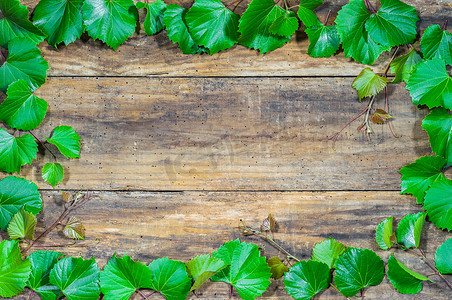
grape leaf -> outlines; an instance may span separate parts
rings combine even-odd
[[[353,82],[353,87],[358,91],[359,99],[361,100],[366,97],[370,97],[376,95],[386,87],[388,80],[386,77],[382,77],[376,74],[369,68],[364,68],[361,72],[355,79]]]
[[[295,13],[291,11],[286,11],[286,13],[276,18],[270,26],[269,31],[274,34],[285,37],[291,36],[295,33],[299,26],[298,20],[296,17]]]
[[[66,45],[68,45],[80,37],[84,30],[83,22],[81,12],[81,8],[84,0],[41,0],[36,7],[33,14],[34,25],[47,35],[46,39],[50,45],[55,47],[62,42]]]
[[[337,259],[340,256],[345,252],[346,248],[343,244],[333,239],[327,239],[319,243],[314,246],[312,254],[312,260],[325,263],[330,269],[334,266]]]
[[[99,39],[111,47],[116,51],[119,45],[121,45],[128,37],[132,36],[135,31],[136,24],[138,20],[138,13],[133,1],[131,0],[84,0],[82,8],[83,20],[87,31],[90,36],[95,39]]]
[[[145,8],[147,12],[144,23],[144,28],[147,35],[151,35],[155,34],[164,29],[165,26],[163,18],[166,7],[167,7],[164,1],[158,0],[152,3],[137,2],[136,6],[138,10],[139,9]]]
[[[399,171],[402,175],[401,194],[411,194],[417,198],[417,203],[421,205],[424,201],[425,193],[433,183],[447,179],[442,172],[447,160],[441,157],[425,156],[418,159],[413,163],[404,167]]]
[[[66,257],[57,262],[50,273],[50,283],[58,287],[69,300],[75,300],[82,299],[87,300],[94,299],[92,300],[98,299],[100,295],[99,280],[99,276],[100,270],[94,259],[86,260],[80,258]]]
[[[22,292],[25,286],[31,271],[31,265],[29,259],[22,260],[22,255],[17,241],[9,240],[0,241],[0,296],[6,298],[15,296]]]
[[[25,6],[20,4],[20,0],[2,0],[0,3],[0,16],[2,16],[0,20],[0,46],[5,47],[12,40],[16,38],[24,38],[29,39],[33,44],[38,44],[44,40],[44,34],[30,22],[28,18],[29,12]]]
[[[182,262],[178,261],[170,260],[166,257],[164,258],[160,258],[153,261],[149,264],[149,268],[152,272],[152,280],[151,289],[160,292],[168,300],[181,300],[186,299],[191,287],[191,280],[188,276],[185,266]]]
[[[0,89],[5,92],[10,84],[18,80],[23,79],[29,84],[31,89],[34,91],[44,83],[46,79],[46,72],[49,68],[47,62],[41,57],[41,52],[32,41],[22,38],[18,38],[8,42],[9,54],[6,60],[0,68]]]
[[[33,241],[35,227],[37,223],[36,217],[32,214],[28,212],[22,207],[12,218],[8,226],[7,231],[11,239],[21,239],[26,238]]]
[[[446,30],[442,30],[440,26],[436,24],[430,26],[425,30],[421,40],[420,47],[422,53],[425,59],[439,58],[444,60],[448,66],[452,64],[452,34]]]
[[[278,279],[282,277],[285,273],[289,271],[289,268],[279,259],[280,258],[276,256],[267,260],[267,264],[269,265],[271,274],[272,274],[271,278],[276,279]]]
[[[452,274],[452,238],[447,239],[442,245],[439,246],[435,254],[435,259],[436,269],[443,274]]]
[[[69,126],[59,126],[54,129],[51,138],[47,138],[47,142],[48,142],[56,146],[61,153],[68,158],[80,158],[80,142],[81,138],[73,128]]]
[[[313,27],[306,28],[306,32],[308,36],[310,44],[308,50],[308,54],[312,57],[329,57],[337,52],[341,43],[340,38],[337,32],[337,25],[329,26],[325,26],[321,24]]]
[[[55,300],[60,293],[60,289],[49,282],[50,278],[50,272],[59,259],[59,258],[64,255],[57,252],[51,251],[37,251],[32,253],[29,257],[32,266],[32,270],[26,286],[40,294],[43,300]]]
[[[393,221],[394,217],[389,217],[383,221],[377,226],[376,230],[376,234],[375,238],[377,243],[381,249],[386,250],[387,250],[392,247],[394,243],[393,239],[395,236],[393,230]]]
[[[445,167],[452,166],[452,115],[448,113],[446,109],[441,108],[437,108],[432,110],[430,114],[426,116],[422,123],[422,128],[428,132],[430,144],[434,153],[438,156],[446,157],[447,163]]]
[[[42,171],[42,178],[50,184],[54,188],[57,184],[61,183],[64,177],[64,170],[61,164],[57,163],[46,163],[43,168]]]
[[[22,131],[32,130],[39,126],[46,114],[48,106],[46,101],[34,95],[30,89],[28,83],[24,80],[18,80],[18,81],[11,83],[7,91],[7,97],[0,106],[0,120],[4,121],[8,126]]]
[[[223,269],[227,266],[222,260],[218,258],[212,257],[207,254],[205,255],[200,255],[190,260],[186,265],[188,276],[194,280],[194,282],[190,290],[191,291],[195,290],[201,287],[203,283],[213,276],[214,274]]]
[[[447,179],[443,181],[437,181],[436,183],[432,184],[429,190],[427,190],[425,198],[423,207],[427,212],[429,217],[429,221],[433,222],[438,228],[443,229],[452,230],[452,180]]]
[[[275,219],[271,216],[271,213],[269,213],[268,217],[264,219],[262,224],[261,227],[261,231],[274,231],[276,228],[276,223]]]
[[[344,254],[338,258],[335,265],[336,273],[334,279],[337,286],[344,296],[351,297],[358,293],[362,289],[366,287],[379,284],[382,282],[384,275],[384,262],[376,253],[368,249],[352,248],[348,248]]]
[[[291,37],[285,37],[274,34],[270,32],[270,26],[278,17],[286,15],[288,12],[279,6],[272,0],[253,0],[248,6],[248,7],[240,19],[239,24],[239,30],[240,34],[239,43],[250,48],[260,50],[261,54],[267,53],[280,47],[289,41]]]
[[[68,238],[82,240],[84,240],[84,232],[85,228],[83,226],[81,222],[77,217],[73,216],[71,216],[68,221],[64,229],[63,230],[63,234]]]
[[[331,280],[330,268],[324,263],[312,260],[302,261],[296,263],[285,275],[284,280],[284,284],[287,291],[293,298],[299,300],[311,299],[319,292],[329,287]]]
[[[240,296],[244,299],[253,299],[262,295],[270,284],[269,278],[271,277],[270,269],[266,262],[265,257],[261,257],[257,246],[236,240],[224,244],[217,250],[219,251],[213,253],[213,256],[221,259],[227,264],[232,264],[219,272],[210,279],[213,281],[222,281],[230,284],[237,289]]]
[[[421,291],[422,287],[422,282],[427,280],[433,282],[433,281],[426,277],[410,269],[403,264],[399,261],[391,254],[388,260],[388,270],[387,275],[389,280],[392,284],[397,290],[399,292],[403,294],[415,294]]]
[[[397,45],[412,43],[416,37],[416,24],[419,19],[415,8],[398,0],[381,0],[381,7],[376,14],[372,14],[365,25],[366,29],[374,41],[384,46],[399,46]]]
[[[395,83],[403,81],[407,82],[413,71],[418,63],[422,61],[421,56],[417,52],[413,46],[411,51],[408,53],[393,60],[390,65],[391,72],[395,74],[395,77],[392,82]]]
[[[186,22],[193,40],[199,45],[203,46],[209,49],[209,54],[213,54],[231,47],[238,42],[238,25],[239,15],[231,11],[222,4],[220,0],[196,0],[186,15]]]
[[[34,139],[30,134],[26,134],[20,137],[15,137],[9,134],[5,129],[1,128],[0,131],[0,170],[7,173],[12,173],[16,172],[20,174],[20,170],[23,165],[31,163],[34,158],[35,160],[38,148],[36,143]]]
[[[100,286],[105,299],[112,299],[125,300],[129,299],[136,290],[143,288],[150,288],[152,281],[152,272],[147,266],[138,261],[134,261],[130,257],[126,255],[120,258],[115,254],[108,262],[104,269],[100,274]]]
[[[337,30],[341,38],[342,45],[344,50],[345,57],[351,57],[357,61],[364,64],[372,64],[380,55],[384,51],[390,50],[390,47],[380,45],[371,38],[365,27],[366,21],[370,18],[371,14],[367,9],[363,0],[351,0],[348,4],[344,5],[338,13],[336,20]]]
[[[445,64],[443,60],[435,57],[434,59],[425,61],[418,64],[409,79],[407,83],[406,89],[410,91],[410,95],[414,104],[419,105],[425,104],[430,108],[441,106],[452,110],[452,79],[447,72]]]
[[[312,27],[316,26],[320,26],[321,24],[317,17],[314,13],[313,10],[323,3],[323,0],[301,0],[300,2],[299,9],[297,13],[300,19],[303,23],[305,25],[306,29]]]
[[[414,247],[418,248],[419,246],[421,234],[426,215],[423,211],[415,214],[409,214],[402,218],[398,225],[396,232],[397,239],[397,243],[402,245],[408,248]]]
[[[386,123],[389,119],[393,118],[392,116],[388,114],[385,110],[381,109],[376,109],[376,110],[372,115],[370,119],[373,123],[378,124],[382,124]]]

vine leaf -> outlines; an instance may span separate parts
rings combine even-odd
[[[314,13],[313,10],[322,4],[323,4],[323,0],[301,0],[299,8],[297,13],[300,19],[303,23],[305,25],[306,29],[312,27],[317,26],[317,27],[321,25],[321,24],[317,17]]]
[[[436,183],[432,184],[429,190],[427,190],[426,194],[423,208],[427,211],[430,221],[434,223],[438,228],[443,229],[452,230],[452,193],[450,192],[452,189],[452,180],[447,179],[443,181],[437,181]]]
[[[361,100],[366,97],[370,97],[376,95],[386,87],[388,80],[386,77],[383,77],[376,74],[369,68],[364,68],[361,72],[355,79],[353,82],[353,87],[358,91],[359,99]]]
[[[407,248],[415,247],[418,248],[420,241],[421,233],[426,216],[426,212],[420,212],[415,214],[409,214],[402,218],[400,222],[396,231],[397,241],[398,244],[402,245]]]
[[[34,129],[40,125],[46,114],[48,106],[46,101],[34,95],[30,89],[28,83],[24,80],[19,80],[9,85],[7,92],[7,97],[0,106],[0,120],[4,121],[9,127],[25,131]]]
[[[182,262],[178,261],[170,260],[166,257],[164,258],[160,258],[153,261],[149,264],[149,268],[152,272],[152,280],[151,289],[160,292],[168,300],[181,300],[186,299],[191,287],[191,280],[188,276],[185,266]]]
[[[89,300],[94,299],[92,300],[98,299],[100,295],[99,280],[99,276],[100,270],[94,259],[85,260],[81,258],[66,257],[57,262],[50,272],[50,283],[58,287],[67,298],[69,300],[84,299]]]
[[[431,147],[433,151],[437,156],[441,156],[447,159],[447,163],[445,167],[452,166],[452,115],[448,113],[446,109],[441,108],[437,108],[432,110],[430,114],[426,116],[422,123],[423,129],[427,131],[429,136],[429,140]]]
[[[302,261],[298,262],[285,274],[284,283],[287,292],[294,298],[298,300],[312,299],[319,292],[329,287],[331,280],[330,268],[324,263],[312,260]]]
[[[23,165],[31,163],[34,158],[35,160],[38,148],[36,143],[34,139],[30,134],[26,134],[20,137],[15,137],[9,134],[5,129],[1,128],[0,131],[0,170],[8,173],[12,173],[16,172],[20,174],[20,170]]]
[[[343,244],[333,239],[328,239],[316,244],[313,249],[312,260],[325,263],[330,269],[334,266],[337,259],[340,256],[345,252],[346,248]]]
[[[61,164],[57,163],[46,163],[43,168],[42,171],[42,178],[51,185],[52,185],[53,188],[58,184],[62,182],[64,177],[64,170]]]
[[[403,294],[415,294],[421,291],[423,281],[433,281],[426,277],[410,269],[398,260],[397,260],[392,253],[388,260],[388,270],[387,274],[389,280],[392,284],[397,290],[399,292]]]
[[[378,124],[382,124],[386,123],[389,119],[393,118],[392,116],[388,114],[385,110],[381,109],[376,109],[376,110],[372,115],[370,119],[373,123]]]
[[[18,80],[23,79],[29,84],[32,91],[34,91],[44,83],[46,79],[46,71],[49,69],[48,64],[41,55],[41,51],[37,47],[35,43],[27,39],[22,38],[18,38],[8,42],[9,54],[6,60],[0,68],[0,89],[5,92],[10,84]]]
[[[417,198],[417,203],[421,205],[424,201],[425,193],[433,183],[447,179],[442,172],[447,160],[441,157],[425,156],[418,159],[413,163],[404,167],[399,171],[402,175],[401,194],[411,194]]]
[[[452,252],[452,238],[447,239],[442,245],[439,246],[435,254],[435,259],[436,269],[443,274],[452,274],[452,256],[450,255]]]
[[[274,34],[270,31],[270,27],[278,17],[285,16],[288,12],[279,6],[272,0],[253,0],[248,6],[247,10],[243,14],[239,22],[239,30],[240,34],[239,43],[250,48],[260,50],[260,53],[263,54],[274,50],[282,46],[290,40],[290,36],[285,37]]]
[[[0,14],[2,17],[0,20],[0,46],[5,47],[12,40],[16,38],[24,38],[29,39],[33,44],[38,44],[44,40],[44,34],[28,20],[29,12],[25,6],[20,4],[20,0],[2,0],[0,3]]]
[[[9,240],[5,240],[0,242],[0,263],[0,296],[6,298],[12,297],[22,292],[25,286],[31,271],[31,265],[29,259],[22,260],[22,256],[19,248],[18,241]]]
[[[276,223],[275,219],[271,216],[271,213],[270,213],[267,218],[264,219],[262,224],[261,227],[261,231],[275,231],[276,227]]]
[[[46,139],[48,140],[46,141],[56,146],[61,153],[68,158],[80,158],[80,142],[81,138],[73,128],[69,126],[59,126],[55,128],[51,137]]]
[[[414,104],[419,105],[425,104],[430,108],[441,106],[452,110],[452,79],[447,72],[445,64],[443,60],[435,57],[434,59],[425,61],[418,64],[412,74],[407,83],[406,89],[410,91],[410,95]]]
[[[132,36],[135,31],[136,24],[138,19],[138,13],[133,1],[131,0],[84,0],[82,8],[83,20],[87,31],[90,36],[95,39],[99,39],[111,47],[116,51],[118,46],[122,44],[128,37]]]
[[[140,262],[132,260],[129,256],[126,255],[119,259],[116,254],[111,258],[109,259],[107,264],[104,269],[100,274],[100,282],[101,290],[107,300],[112,299],[125,300],[129,299],[136,290],[143,288],[150,288],[152,281],[152,272],[147,266]]]
[[[376,230],[376,234],[375,238],[377,243],[381,249],[386,250],[387,250],[392,247],[396,239],[396,237],[393,231],[393,221],[394,217],[389,217],[383,221],[377,226]]]
[[[28,212],[22,207],[12,218],[8,226],[7,231],[11,239],[21,239],[26,238],[33,241],[34,234],[34,230],[37,223],[36,216]]]
[[[276,256],[267,260],[267,264],[269,265],[271,274],[272,274],[271,278],[276,279],[278,279],[282,277],[285,273],[289,271],[289,268],[279,259],[280,258]]]
[[[190,33],[193,39],[197,44],[208,48],[209,54],[213,54],[231,47],[238,42],[238,27],[239,15],[231,11],[222,4],[220,0],[196,0],[186,15],[186,22]]]
[[[34,11],[33,16],[34,25],[47,35],[46,39],[48,43],[56,48],[58,44],[64,42],[65,45],[68,45],[80,37],[84,30],[84,27],[81,12],[81,8],[84,0],[68,0],[64,1],[58,0],[42,0],[37,5]]]
[[[427,28],[422,36],[420,47],[422,53],[424,58],[428,59],[439,58],[444,60],[448,66],[452,64],[452,34],[446,30],[442,30],[440,26],[435,23]]]
[[[337,259],[335,266],[336,271],[335,282],[338,288],[344,296],[351,297],[358,293],[362,289],[366,287],[379,284],[382,282],[384,275],[384,262],[376,253],[368,249],[352,248],[348,248],[344,254]]]
[[[147,12],[144,23],[144,28],[147,35],[151,35],[155,34],[164,29],[165,25],[163,19],[165,10],[167,6],[164,1],[158,0],[152,3],[137,2],[136,6],[138,10],[139,9],[145,8]]]
[[[71,216],[68,221],[64,229],[63,230],[63,234],[68,238],[79,240],[84,240],[84,232],[85,228],[83,226],[81,222],[77,217],[73,216]]]
[[[422,61],[421,56],[417,52],[413,46],[411,51],[408,53],[393,60],[390,65],[391,71],[395,76],[392,82],[395,83],[403,81],[407,82],[411,75],[416,65]]]
[[[296,31],[299,27],[298,18],[297,20],[296,15],[294,12],[290,11],[286,11],[286,13],[276,18],[270,26],[269,31],[274,34],[285,37],[292,36]]]
[[[338,34],[336,25],[330,26],[324,26],[322,23],[317,26],[306,28],[306,32],[308,36],[310,44],[308,50],[308,54],[312,57],[329,57],[335,54],[338,50],[341,43],[340,38]]]
[[[194,280],[194,282],[190,290],[191,291],[195,290],[201,287],[204,282],[211,278],[215,274],[219,271],[223,269],[228,266],[220,259],[215,257],[211,257],[208,253],[204,255],[200,255],[190,260],[186,265],[188,276]]]
[[[262,295],[268,287],[270,283],[269,277],[271,277],[270,268],[266,262],[265,257],[261,257],[257,246],[243,242],[241,244],[238,239],[226,243],[219,248],[218,251],[213,253],[213,256],[221,259],[227,264],[232,264],[219,272],[210,279],[213,281],[222,281],[230,284],[238,290],[239,296],[246,300],[253,299]]]
[[[64,255],[57,252],[51,251],[37,251],[32,253],[29,257],[31,264],[31,273],[26,286],[40,294],[43,300],[55,300],[60,293],[60,289],[54,285],[50,284],[50,273],[59,258]]]

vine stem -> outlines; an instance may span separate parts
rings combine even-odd
[[[56,156],[39,138],[31,129],[29,132],[42,146],[44,148],[51,154],[55,162],[56,160]]]
[[[31,299],[34,293],[34,290],[31,290],[31,292],[29,296],[28,300],[32,300]]]
[[[325,20],[324,24],[326,27],[331,13],[331,10],[329,10]]]
[[[230,284],[229,293],[229,299],[232,299],[233,288],[232,284]]]
[[[137,288],[136,292],[141,295],[143,299],[147,299],[146,295],[145,295],[138,289]]]
[[[427,258],[425,254],[422,249],[419,248],[420,255],[431,269],[435,272],[435,274],[439,276],[446,284],[449,288],[450,289],[452,290],[452,285],[439,271]]]
[[[366,7],[372,14],[376,14],[377,12],[374,8],[369,1],[370,0],[364,0],[364,4],[365,2]]]
[[[155,293],[157,292],[154,290],[153,291],[146,295],[145,297],[147,298],[154,294]]]
[[[2,62],[1,60],[2,63],[6,61],[6,58],[1,50],[0,51],[0,56],[1,54]]]
[[[330,282],[330,286],[332,286],[337,292],[341,294],[344,298],[349,299],[349,298],[342,294],[342,293],[335,284],[331,283]]]
[[[236,0],[232,2],[225,7],[228,8],[232,5],[240,3],[242,0]]]
[[[388,95],[388,90],[386,85],[385,90],[385,108],[386,112],[390,113],[389,112]],[[391,124],[389,120],[388,119],[387,123],[391,133],[392,134],[394,138],[399,138],[399,136],[395,135],[395,134],[391,126]]]
[[[370,133],[372,133],[372,130],[370,126],[369,121],[370,112],[375,101],[376,97],[377,96],[372,96],[371,101],[370,99],[369,104],[367,110],[365,121],[368,137],[369,139],[370,137]]]
[[[443,26],[443,29],[444,31],[448,29],[447,28],[448,20],[446,20]]]

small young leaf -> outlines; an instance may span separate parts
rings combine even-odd
[[[395,74],[394,80],[391,82],[395,83],[403,81],[407,82],[415,68],[416,65],[422,61],[421,56],[417,52],[413,46],[411,51],[408,53],[393,60],[390,65],[391,72]]]
[[[264,231],[274,231],[276,226],[276,222],[274,218],[273,218],[270,213],[267,218],[265,218],[261,226],[261,230]]]
[[[420,47],[423,55],[425,59],[429,59],[438,58],[444,60],[447,65],[452,65],[452,34],[446,30],[442,30],[440,26],[435,23],[427,28],[422,36]]]
[[[0,131],[0,171],[8,173],[12,173],[16,172],[20,175],[21,166],[31,163],[34,158],[35,160],[38,151],[38,147],[36,143],[34,138],[29,133],[19,137],[15,137],[9,134],[5,129],[1,128]]]
[[[308,54],[312,57],[329,57],[337,52],[341,43],[340,38],[337,32],[337,25],[329,26],[325,26],[321,24],[313,27],[306,28],[306,32],[308,36],[310,44],[308,50]]]
[[[429,217],[429,221],[433,222],[438,228],[443,229],[450,231],[452,230],[452,180],[447,179],[442,181],[437,181],[436,183],[432,184],[429,190],[427,190],[426,194],[423,208],[427,211]]]
[[[389,280],[392,284],[397,290],[399,292],[403,294],[415,294],[421,291],[422,287],[422,282],[427,280],[434,282],[426,277],[410,269],[403,264],[399,261],[392,254],[388,260],[388,270],[387,274]]]
[[[289,271],[289,268],[279,259],[280,258],[276,256],[267,260],[267,264],[269,265],[271,274],[272,274],[271,278],[276,279],[278,279],[282,277],[285,273]]]
[[[56,146],[61,153],[68,158],[80,158],[80,142],[81,138],[73,128],[69,126],[59,126],[54,129],[51,138],[47,138],[47,142],[48,142]]]
[[[426,215],[426,213],[421,212],[414,214],[409,214],[402,218],[400,222],[396,231],[397,243],[402,245],[408,248],[414,247],[418,248],[419,246],[421,234]]]
[[[269,31],[274,34],[285,37],[291,36],[295,33],[299,26],[298,20],[296,17],[295,13],[291,11],[286,11],[286,13],[276,18],[270,26]]]
[[[185,300],[191,288],[191,280],[188,276],[185,266],[182,262],[178,261],[170,260],[167,258],[160,258],[153,261],[149,264],[149,268],[152,272],[152,280],[151,289],[160,292],[168,300]]]
[[[376,231],[376,241],[380,248],[384,250],[387,250],[392,247],[394,243],[393,239],[394,235],[393,228],[393,221],[394,217],[389,217],[383,221],[377,226]]]
[[[319,292],[329,287],[331,280],[331,275],[329,267],[326,264],[312,260],[302,261],[298,262],[285,274],[284,283],[287,292],[294,298],[298,300],[306,300],[311,299]]]
[[[84,240],[84,232],[85,228],[83,226],[81,222],[77,217],[73,216],[71,216],[68,221],[64,229],[63,230],[63,234],[68,238],[75,239]]]
[[[22,207],[12,218],[8,226],[7,231],[11,239],[21,239],[26,238],[33,241],[35,227],[37,223],[36,217],[32,214],[28,212]]]
[[[32,266],[32,270],[26,286],[40,294],[43,300],[55,300],[60,293],[61,292],[59,288],[51,284],[50,283],[50,273],[59,258],[64,255],[57,252],[51,251],[37,251],[32,253],[29,257]]]
[[[190,260],[186,265],[187,270],[189,277],[193,279],[194,282],[190,290],[191,291],[195,290],[201,287],[204,282],[206,281],[219,271],[223,269],[227,266],[222,260],[218,258],[212,257],[208,254],[200,255]]]
[[[297,13],[301,21],[302,21],[306,28],[308,28],[316,26],[320,26],[321,24],[317,17],[314,13],[313,10],[322,4],[323,4],[323,0],[301,0],[300,2],[299,9]]]
[[[333,239],[327,239],[319,243],[314,246],[312,254],[312,260],[322,262],[326,264],[330,269],[334,266],[337,259],[340,256],[345,252],[346,248],[343,244]]]
[[[50,184],[54,188],[57,184],[61,183],[64,177],[64,170],[61,164],[57,163],[46,163],[43,168],[42,171],[42,178]]]
[[[383,124],[387,122],[392,116],[388,114],[385,110],[381,109],[376,109],[376,110],[372,115],[370,119],[373,123],[379,124]]]
[[[382,77],[376,74],[369,68],[364,68],[361,72],[355,79],[353,82],[353,86],[358,92],[359,98],[360,100],[366,97],[374,96],[384,89],[387,84],[388,80],[386,77]]]
[[[0,297],[8,298],[17,295],[23,291],[31,271],[31,265],[29,259],[22,260],[22,255],[17,241],[8,240],[0,241],[0,283]]]
[[[367,128],[367,124],[368,123],[364,122],[359,126],[358,125],[357,131],[360,132],[365,132],[369,133],[369,134],[373,132],[371,128],[369,128],[371,127]]]
[[[422,123],[422,128],[428,132],[430,144],[433,151],[437,156],[441,156],[447,159],[447,163],[445,167],[452,166],[452,116],[446,109],[440,108],[436,109],[432,110],[430,114],[426,116]]]
[[[442,245],[439,246],[435,254],[435,258],[436,268],[443,274],[452,274],[452,238],[447,239]]]
[[[164,29],[165,26],[163,18],[166,7],[167,7],[164,1],[158,0],[152,3],[137,2],[136,6],[138,10],[139,9],[146,8],[146,12],[147,11],[144,23],[144,28],[147,35],[151,35],[155,34]]]

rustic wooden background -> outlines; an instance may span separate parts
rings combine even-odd
[[[309,258],[314,244],[326,238],[334,238],[349,246],[371,248],[386,260],[390,253],[379,250],[373,238],[376,225],[386,217],[395,216],[398,220],[406,214],[421,211],[412,196],[400,195],[400,168],[421,156],[431,154],[426,133],[421,128],[422,118],[429,112],[415,108],[402,84],[390,87],[390,102],[393,128],[400,138],[394,139],[386,126],[376,126],[370,141],[356,130],[359,123],[355,123],[341,135],[333,151],[331,142],[319,140],[338,130],[363,108],[350,84],[364,67],[341,54],[325,59],[310,58],[307,54],[308,40],[300,30],[288,45],[264,56],[241,46],[213,55],[185,55],[169,40],[164,32],[148,38],[142,29],[115,52],[99,41],[85,39],[55,50],[45,42],[39,46],[50,66],[48,81],[36,93],[50,104],[48,116],[36,133],[47,137],[55,126],[65,124],[73,126],[83,138],[81,159],[61,162],[66,166],[66,180],[59,188],[70,191],[87,190],[102,197],[102,201],[95,199],[73,213],[83,220],[86,230],[87,246],[58,249],[66,254],[95,257],[102,267],[114,253],[129,255],[146,263],[163,256],[184,261],[202,253],[210,253],[226,241],[240,237],[233,229],[242,220],[257,227],[270,212],[277,219],[278,231],[273,235],[286,248],[300,258]],[[44,211],[39,215],[38,232],[53,223],[62,210],[62,195],[41,180],[40,168],[50,157],[40,155],[37,162],[23,168],[21,175],[38,183],[44,203]],[[422,292],[415,296],[398,294],[386,278],[381,285],[366,290],[365,299],[447,299],[452,297],[442,282],[426,283]],[[420,32],[433,23],[452,22],[451,0],[405,0],[416,7],[421,18]],[[426,222],[421,246],[432,260],[437,246],[450,236]],[[200,299],[227,299],[228,289],[224,283],[208,283],[199,292]],[[273,282],[261,299],[288,299],[281,280]],[[413,256],[395,251],[406,264],[425,274],[430,272],[426,265]],[[322,21],[330,9],[334,15],[347,0],[329,1],[317,11]],[[263,245],[265,255],[278,255],[274,248],[251,237],[241,239]],[[372,69],[382,72],[389,60],[390,52],[380,57]],[[64,242],[61,233],[53,233],[42,243],[53,244]],[[320,299],[342,298],[332,288],[320,294]],[[31,12],[39,0],[22,0]],[[241,14],[249,1],[244,0],[235,10]],[[192,0],[169,1],[189,7]],[[384,100],[380,96],[376,105],[383,108]],[[16,299],[28,297],[27,292]]]

